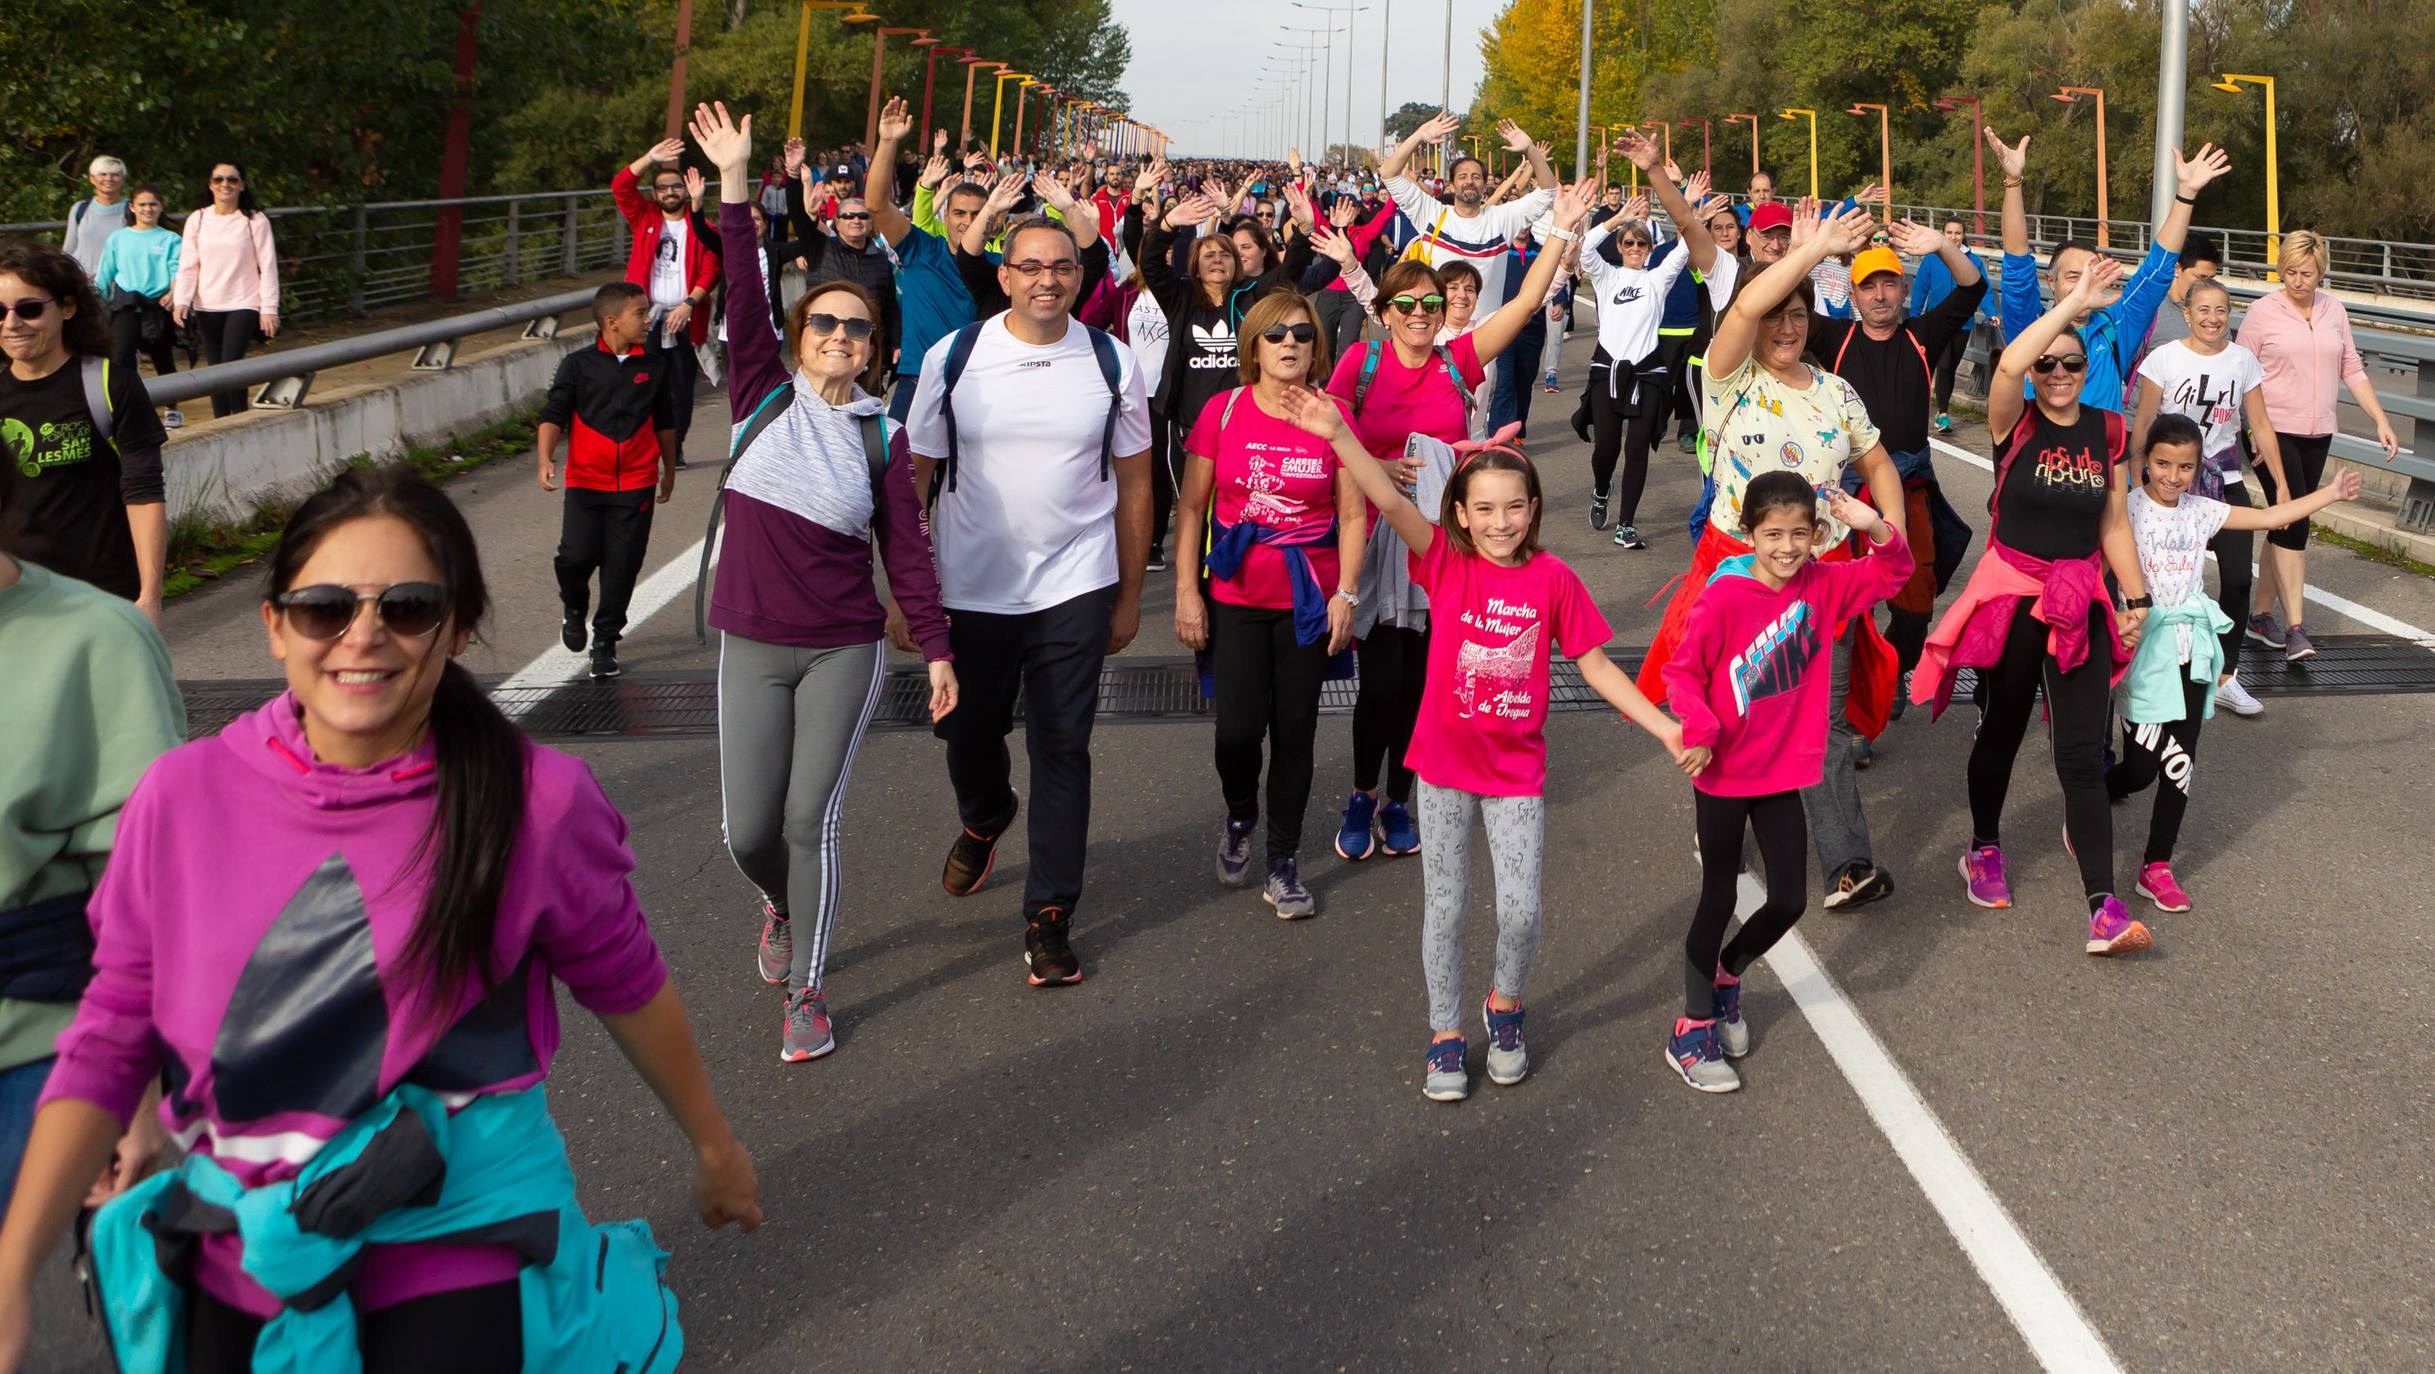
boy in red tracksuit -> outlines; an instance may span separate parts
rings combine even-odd
[[[646,550],[655,502],[673,496],[678,442],[672,389],[662,354],[643,343],[652,328],[648,291],[628,281],[601,286],[593,302],[600,333],[596,346],[563,357],[541,410],[537,436],[538,483],[547,491],[560,486],[559,444],[567,440],[564,517],[555,565],[564,611],[562,638],[569,651],[583,652],[587,639],[584,622],[593,574],[598,571],[601,597],[591,625],[589,675],[597,680],[618,675],[615,648]]]

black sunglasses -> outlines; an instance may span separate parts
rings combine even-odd
[[[870,212],[842,212],[837,216],[841,220],[869,220],[873,217]]]
[[[212,175],[209,179],[210,183],[216,185],[244,185],[244,178],[240,176],[228,175]]]
[[[443,587],[426,581],[395,584],[377,593],[359,594],[336,584],[318,584],[290,590],[273,598],[273,604],[285,613],[290,627],[311,640],[332,641],[346,635],[363,603],[371,603],[382,626],[393,635],[409,638],[432,634],[448,616],[448,599]]]
[[[45,298],[27,298],[13,304],[0,302],[0,321],[12,313],[29,324],[41,319],[55,301]]]
[[[1308,344],[1316,337],[1316,328],[1307,321],[1273,326],[1263,331],[1261,337],[1271,344],[1283,344],[1290,337],[1294,342]]]
[[[2031,370],[2038,375],[2048,375],[2059,367],[2067,374],[2078,374],[2084,371],[2088,362],[2086,355],[2077,353],[2066,355],[2042,355],[2033,362]]]
[[[841,317],[825,312],[813,312],[804,317],[804,330],[814,336],[825,337],[838,332],[841,328],[850,342],[862,342],[871,339],[875,328],[874,322],[866,318]]]
[[[1646,249],[1652,246],[1650,240],[1644,238],[1628,237],[1620,240],[1620,246],[1624,248],[1639,248]]]

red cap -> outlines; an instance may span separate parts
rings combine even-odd
[[[1790,229],[1792,221],[1791,211],[1781,202],[1777,201],[1758,206],[1753,209],[1748,227],[1749,231],[1754,234],[1773,229]]]

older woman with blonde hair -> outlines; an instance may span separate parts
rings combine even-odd
[[[2289,491],[2268,468],[2258,468],[2266,505],[2311,494],[2322,479],[2338,422],[2335,414],[2339,389],[2345,387],[2373,424],[2386,463],[2398,453],[2398,440],[2365,372],[2343,303],[2321,287],[2329,264],[2326,241],[2314,231],[2300,230],[2283,237],[2279,262],[2282,287],[2252,304],[2238,332],[2238,343],[2256,355],[2264,376],[2262,391]],[[2248,636],[2298,663],[2317,652],[2304,630],[2305,552],[2311,522],[2302,519],[2267,535],[2247,625]]]

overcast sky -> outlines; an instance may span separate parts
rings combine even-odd
[[[1283,78],[1263,83],[1256,79],[1273,54],[1281,68],[1293,60],[1271,44],[1315,41],[1283,30],[1346,24],[1341,8],[1334,16],[1281,0],[1113,0],[1115,17],[1130,30],[1132,60],[1124,82],[1134,104],[1133,116],[1170,133],[1180,152],[1214,153],[1230,141],[1238,152],[1248,120],[1221,117],[1255,109],[1272,112],[1284,103]],[[1388,47],[1387,109],[1414,99],[1436,104],[1441,93],[1448,6],[1453,15],[1452,88],[1459,109],[1480,80],[1479,33],[1506,0],[1351,0],[1370,7],[1351,16],[1351,126],[1354,143],[1368,147],[1379,142],[1381,20],[1390,16],[1395,30]],[[1342,142],[1346,111],[1347,36],[1334,36],[1333,76],[1323,93],[1334,107],[1327,142]],[[1303,115],[1296,111],[1291,141],[1300,141]],[[1311,62],[1309,80],[1320,81],[1319,63]],[[1283,146],[1262,151],[1281,157]]]

